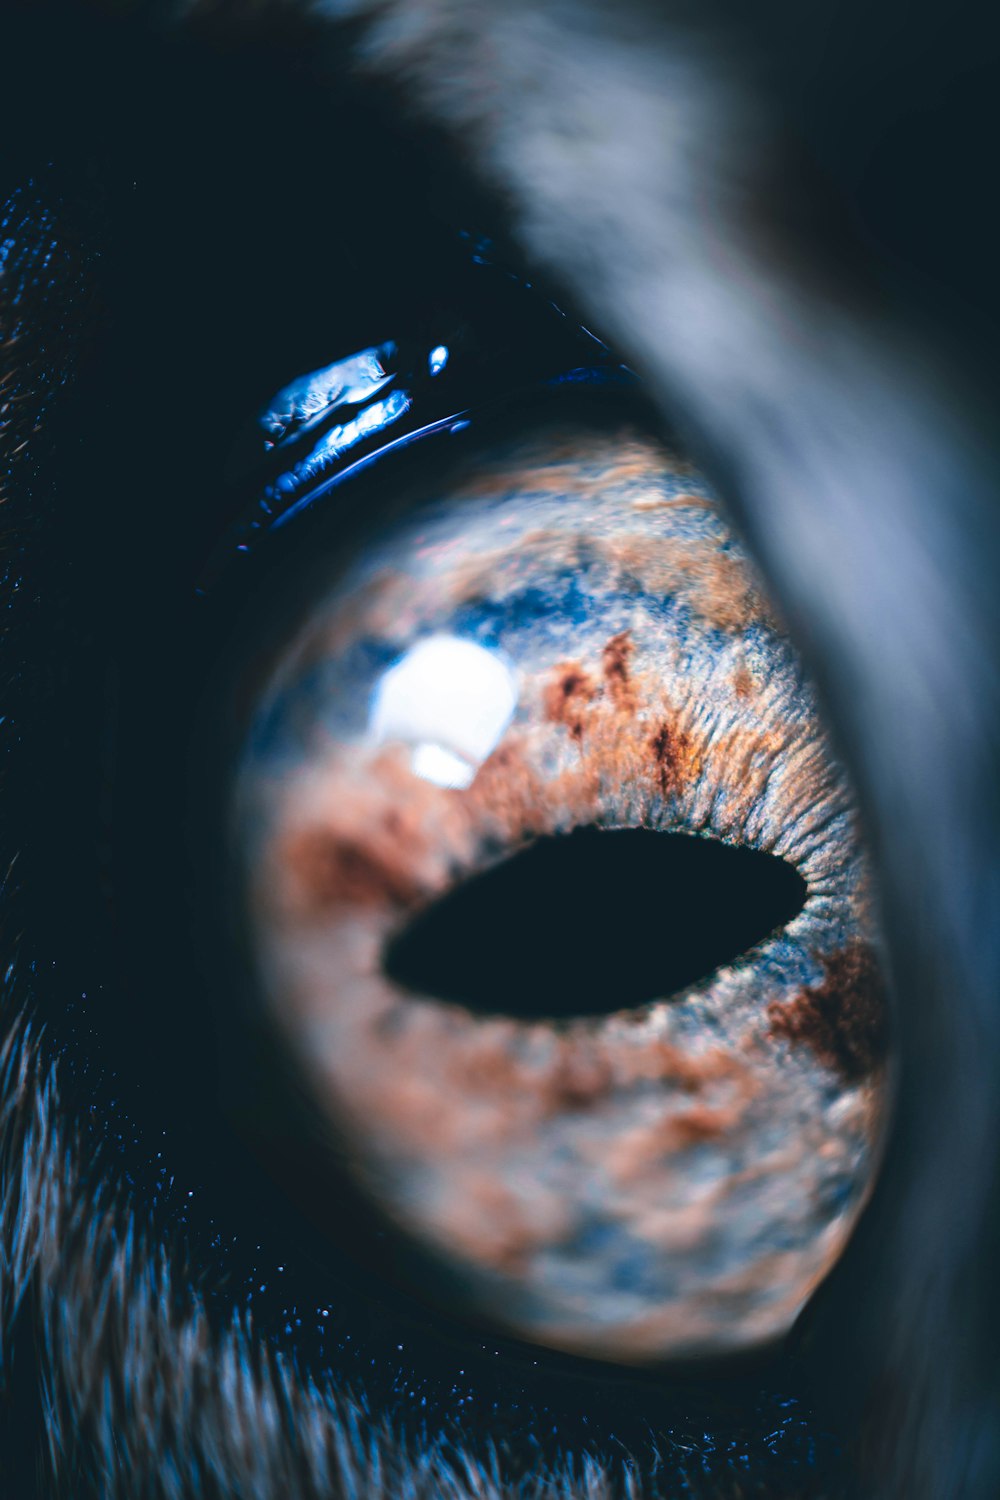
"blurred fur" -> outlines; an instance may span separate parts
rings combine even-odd
[[[45,1439],[36,1474],[40,1496],[100,1496],[104,1500],[185,1500],[236,1495],[242,1500],[321,1500],[340,1495],[376,1500],[535,1500],[561,1493],[588,1500],[654,1495],[627,1460],[609,1474],[595,1459],[571,1459],[513,1486],[503,1482],[500,1457],[472,1458],[442,1442],[415,1444],[369,1414],[348,1390],[320,1387],[262,1345],[241,1311],[224,1330],[212,1327],[201,1299],[162,1245],[148,1243],[127,1192],[97,1185],[81,1127],[71,1124],[60,1107],[58,1076],[30,1022],[20,1022],[8,1032],[0,1057],[0,1235],[5,1248],[0,1281],[0,1333],[6,1337],[7,1377],[23,1378],[10,1348],[21,1312],[29,1302]],[[13,1469],[9,1445],[0,1462],[12,1495],[29,1493],[30,1477]]]

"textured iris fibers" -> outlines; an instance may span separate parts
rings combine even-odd
[[[605,1014],[610,1007],[637,1006],[682,991],[738,957],[799,914],[807,897],[804,879],[787,861],[761,851],[691,836],[650,830],[578,828],[569,834],[541,839],[451,890],[411,920],[388,944],[382,964],[389,979],[412,992],[454,1001],[477,1013],[553,1019]],[[624,929],[636,934],[625,952],[619,937]]]
[[[250,726],[234,804],[249,922],[266,1007],[345,1168],[401,1240],[397,1266],[422,1287],[431,1264],[438,1295],[531,1341],[625,1362],[735,1352],[783,1335],[840,1252],[868,1190],[879,1130],[885,1029],[867,872],[849,789],[830,752],[797,657],[704,483],[659,443],[636,433],[564,429],[494,451],[444,495],[430,495],[336,570],[284,653]],[[677,841],[710,852],[714,867],[664,874]],[[777,867],[789,873],[788,898],[758,922],[767,877]],[[688,970],[669,968],[669,944],[695,946],[714,921],[717,929]],[[645,867],[614,868],[628,842],[651,852]],[[729,856],[754,874],[723,876]],[[556,846],[564,868],[543,867]]]

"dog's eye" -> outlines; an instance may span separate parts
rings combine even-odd
[[[562,426],[495,447],[443,491],[430,484],[406,511],[318,566],[322,584],[258,689],[235,782],[233,821],[246,923],[264,1011],[309,1100],[316,1132],[397,1243],[396,1270],[421,1290],[536,1343],[627,1362],[734,1352],[783,1335],[842,1248],[870,1185],[882,1101],[884,1014],[875,954],[870,882],[849,790],[824,738],[809,685],[752,569],[700,478],[656,440],[635,430]],[[336,1195],[335,1176],[309,1191]]]

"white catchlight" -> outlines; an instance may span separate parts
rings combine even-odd
[[[463,788],[469,786],[481,764],[497,745],[513,715],[518,697],[513,673],[497,654],[469,640],[439,633],[419,642],[381,676],[373,692],[370,727],[376,742],[394,741],[414,745],[411,767],[415,775],[442,787]]]

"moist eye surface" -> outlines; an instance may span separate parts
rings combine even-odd
[[[309,605],[256,702],[237,779],[232,820],[259,990],[285,1066],[294,1068],[332,1152],[398,1237],[400,1274],[419,1292],[427,1265],[452,1306],[528,1340],[598,1357],[631,1362],[731,1353],[783,1335],[840,1253],[869,1188],[880,1130],[886,1037],[868,869],[849,789],[827,745],[809,683],[752,569],[703,482],[677,457],[646,435],[568,427],[496,448],[462,479],[363,543],[347,567],[331,556],[328,591]],[[314,1192],[337,1194],[334,1175]]]

